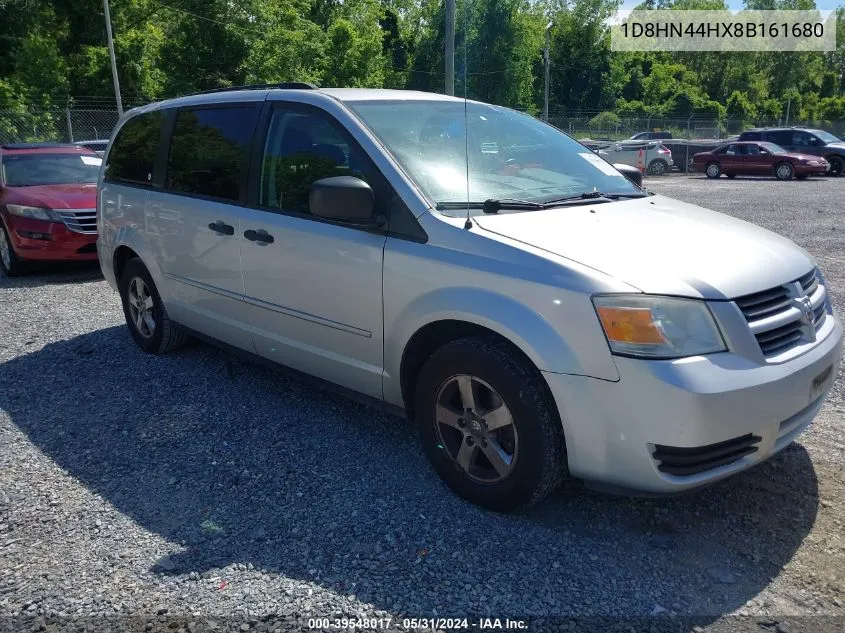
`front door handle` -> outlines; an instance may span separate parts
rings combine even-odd
[[[216,233],[223,235],[234,235],[234,227],[225,223],[221,221],[216,221],[208,225],[208,228]]]
[[[262,229],[255,231],[251,229],[244,232],[244,236],[247,240],[265,244],[272,243],[274,242],[274,237]]]

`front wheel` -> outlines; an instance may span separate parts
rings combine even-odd
[[[471,337],[454,341],[435,351],[424,366],[417,383],[415,398],[415,414],[424,448],[437,473],[456,494],[472,502],[496,511],[506,512],[536,504],[548,496],[559,484],[567,471],[562,426],[556,408],[540,373],[524,359],[519,357],[505,343],[482,337]]]
[[[714,179],[718,179],[721,174],[721,169],[718,163],[713,162],[706,165],[705,172],[708,178]]]
[[[832,156],[827,158],[829,163],[830,167],[829,173],[834,176],[842,176],[845,171],[845,158],[838,156]]]
[[[0,267],[5,275],[10,277],[20,275],[23,271],[23,266],[15,253],[2,221],[0,221]]]
[[[790,163],[781,163],[775,167],[775,175],[778,180],[787,181],[792,179],[794,173],[794,169]]]
[[[178,348],[186,342],[187,337],[177,324],[170,320],[149,271],[137,257],[127,262],[119,283],[119,288],[126,322],[132,336],[138,346],[144,351],[151,354],[161,354]]]

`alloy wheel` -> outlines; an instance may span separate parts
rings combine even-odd
[[[830,168],[830,174],[837,176],[841,176],[845,170],[845,159],[837,156],[829,158]]]
[[[659,176],[665,174],[666,170],[666,163],[661,160],[657,160],[652,163],[650,172],[651,171],[652,175]]]
[[[150,338],[154,335],[156,326],[153,312],[154,308],[154,300],[144,280],[139,277],[133,277],[129,284],[127,299],[131,320],[139,334],[145,338]]]
[[[711,178],[716,177],[719,175],[720,171],[719,167],[714,164],[712,164],[707,167],[707,175],[711,177]]]
[[[781,164],[777,169],[777,174],[778,178],[783,179],[787,179],[791,177],[792,173],[792,169],[789,165],[785,164]]]
[[[518,456],[518,435],[512,414],[502,398],[489,384],[476,376],[461,374],[448,379],[439,387],[435,402],[435,424],[440,445],[459,468],[472,480],[486,484],[495,484],[507,478],[513,470]]]

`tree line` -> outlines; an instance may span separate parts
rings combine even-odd
[[[455,93],[536,113],[543,106],[543,49],[546,25],[551,21],[550,40],[551,75],[550,104],[554,112],[591,110],[662,117],[708,116],[750,122],[783,118],[788,103],[793,120],[820,121],[845,119],[845,8],[837,11],[838,50],[831,53],[769,53],[611,52],[608,20],[619,7],[619,0],[457,0]],[[123,98],[129,103],[161,99],[207,89],[252,83],[306,81],[325,86],[408,88],[443,92],[445,13],[443,0],[110,0],[116,55]],[[102,0],[0,0],[0,108],[25,108],[34,104],[64,107],[75,99],[93,101],[114,98],[105,31]],[[727,9],[723,0],[645,0],[643,8],[678,9]],[[744,0],[747,9],[815,8],[813,0]]]

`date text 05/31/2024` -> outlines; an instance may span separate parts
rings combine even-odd
[[[473,630],[525,630],[529,627],[527,621],[519,619],[485,617],[481,618],[442,618],[438,617],[422,618],[395,618],[389,617],[367,618],[336,618],[318,617],[308,619],[308,628],[316,630],[393,630],[418,631]]]

